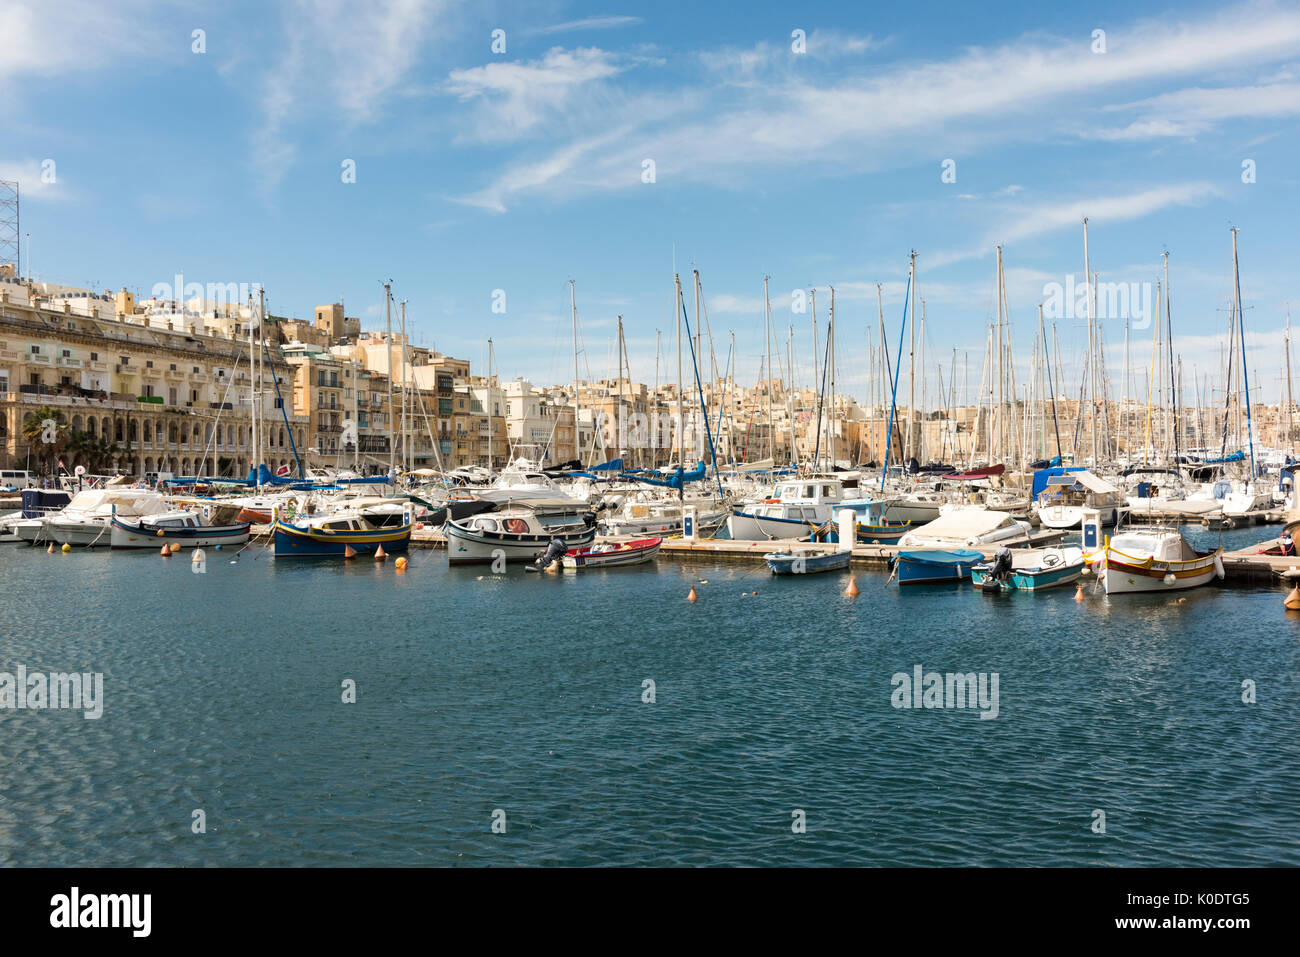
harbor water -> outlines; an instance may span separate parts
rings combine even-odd
[[[6,600],[0,613],[0,671],[103,673],[102,717],[69,710],[0,708],[0,865],[35,865],[1300,865],[1300,617],[1284,611],[1280,587],[1206,587],[1174,595],[1106,597],[1085,577],[1086,600],[1076,603],[1073,590],[988,597],[970,587],[897,589],[880,573],[857,570],[859,597],[844,597],[847,573],[775,579],[758,563],[675,561],[602,572],[494,575],[488,567],[449,568],[443,551],[414,551],[403,574],[390,562],[277,562],[256,543],[241,553],[208,550],[202,575],[184,555],[0,548]],[[897,708],[894,675],[925,671],[998,675],[996,717],[976,708]],[[1270,535],[1250,528],[1223,537],[1229,548]]]

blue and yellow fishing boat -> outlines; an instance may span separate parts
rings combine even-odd
[[[373,555],[381,546],[387,555],[407,552],[413,524],[409,513],[401,525],[386,527],[376,527],[359,512],[347,511],[311,517],[293,525],[277,517],[274,523],[274,554],[276,558],[307,558],[352,557],[360,555]]]

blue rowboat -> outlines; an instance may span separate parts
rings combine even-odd
[[[968,579],[972,566],[985,560],[982,553],[970,550],[957,549],[953,550],[911,550],[899,552],[895,559],[895,572],[900,586],[917,584],[961,582]]]
[[[816,553],[772,552],[763,556],[772,573],[777,575],[804,574],[846,569],[851,559],[851,551],[840,551]]]
[[[308,525],[296,525],[277,520],[274,525],[274,554],[276,558],[293,558],[350,557],[354,555],[372,555],[382,546],[386,554],[399,554],[407,551],[413,525],[409,521],[399,526],[374,528],[358,515],[338,515],[312,519]]]
[[[1084,565],[1083,549],[1075,547],[1062,548],[1013,550],[1011,567],[1000,574],[994,562],[981,562],[971,567],[972,583],[986,591],[1033,591],[1070,584],[1081,576]]]

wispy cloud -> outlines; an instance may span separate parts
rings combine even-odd
[[[587,125],[549,155],[519,157],[481,192],[495,196],[494,208],[504,207],[527,193],[577,194],[601,189],[634,188],[640,181],[630,174],[646,157],[656,159],[658,182],[702,182],[732,186],[747,173],[798,167],[812,174],[866,172],[952,155],[967,155],[993,144],[1057,138],[1077,123],[1077,102],[1084,93],[1101,102],[1107,92],[1129,93],[1136,85],[1293,58],[1300,53],[1300,10],[1253,2],[1205,18],[1173,24],[1152,21],[1110,31],[1110,53],[1092,55],[1085,40],[1026,37],[997,48],[974,47],[948,59],[894,63],[818,64],[812,56],[802,58],[774,45],[699,54],[710,81],[668,93],[663,98],[694,105],[691,119],[632,116],[633,129],[615,149],[593,153],[575,149],[595,128],[608,128],[612,115],[595,111],[583,118]],[[1198,104],[1188,92],[1180,106],[1205,122],[1228,107],[1208,96]],[[567,169],[563,179],[529,172],[554,168],[560,160]],[[1283,84],[1274,84],[1280,110],[1290,95]],[[719,70],[732,78],[719,93]]]
[[[523,31],[525,36],[544,35],[551,35],[570,32],[596,30],[612,29],[638,25],[644,22],[641,17],[617,15],[599,15],[562,23],[532,28]]]

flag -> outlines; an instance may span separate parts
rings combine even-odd
[[[276,475],[282,477],[290,475],[290,469],[288,465],[282,465],[276,469]]]

